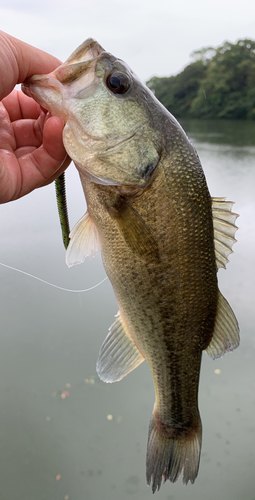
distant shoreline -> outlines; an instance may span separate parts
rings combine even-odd
[[[233,120],[246,120],[251,121],[255,120],[255,40],[241,39],[234,44],[227,42],[217,48],[208,47],[191,53],[194,61],[188,65],[177,76],[163,77],[153,77],[145,83],[153,91],[155,95],[170,112],[178,119],[198,118],[203,120],[208,119]]]

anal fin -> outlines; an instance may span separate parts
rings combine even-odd
[[[137,348],[123,323],[120,313],[118,313],[114,322],[111,326],[108,334],[100,349],[97,365],[97,372],[101,380],[111,383],[120,380],[142,363],[145,359]]]
[[[208,355],[214,359],[218,358],[224,355],[226,351],[231,351],[238,347],[240,341],[239,334],[239,328],[238,323],[234,314],[230,306],[219,290],[218,295],[218,303],[214,329],[213,336],[207,348],[205,349]]]

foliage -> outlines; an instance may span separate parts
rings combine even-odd
[[[171,113],[178,117],[246,119],[255,119],[255,40],[243,39],[234,44],[227,42],[216,49],[209,47],[193,52],[192,56],[195,60],[176,76],[160,78],[155,76],[147,82],[148,86]]]

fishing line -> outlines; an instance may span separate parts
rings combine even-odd
[[[58,289],[63,291],[75,293],[81,293],[90,291],[96,288],[109,278],[107,276],[101,281],[97,284],[89,288],[81,290],[67,289],[51,283],[33,275],[24,271],[2,263],[0,263],[0,265],[7,268],[18,272],[22,274],[26,275],[39,281],[50,286]]]

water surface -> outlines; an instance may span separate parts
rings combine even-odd
[[[0,383],[0,498],[6,500],[106,500],[149,499],[152,495],[145,481],[145,460],[148,426],[154,401],[154,390],[148,367],[144,363],[119,383],[110,385],[100,382],[94,370],[99,349],[118,309],[108,280],[95,290],[85,293],[69,293],[55,289],[13,271],[0,267],[1,286]],[[255,500],[255,338],[254,333],[255,315],[254,256],[255,234],[254,229],[255,207],[255,124],[246,122],[216,121],[182,121],[183,125],[200,156],[212,196],[224,197],[236,202],[234,210],[241,215],[237,222],[239,229],[236,244],[226,271],[219,270],[220,289],[232,306],[240,323],[241,346],[234,352],[215,362],[203,354],[199,399],[203,428],[203,445],[199,476],[194,485],[184,486],[180,480],[175,484],[167,482],[156,495],[160,500]],[[25,198],[0,207],[1,239],[0,261],[28,272],[66,288],[83,289],[99,282],[105,275],[99,256],[71,269],[66,269],[53,185],[36,191]],[[67,172],[67,189],[72,225],[85,213],[85,202],[76,170],[73,165]]]

